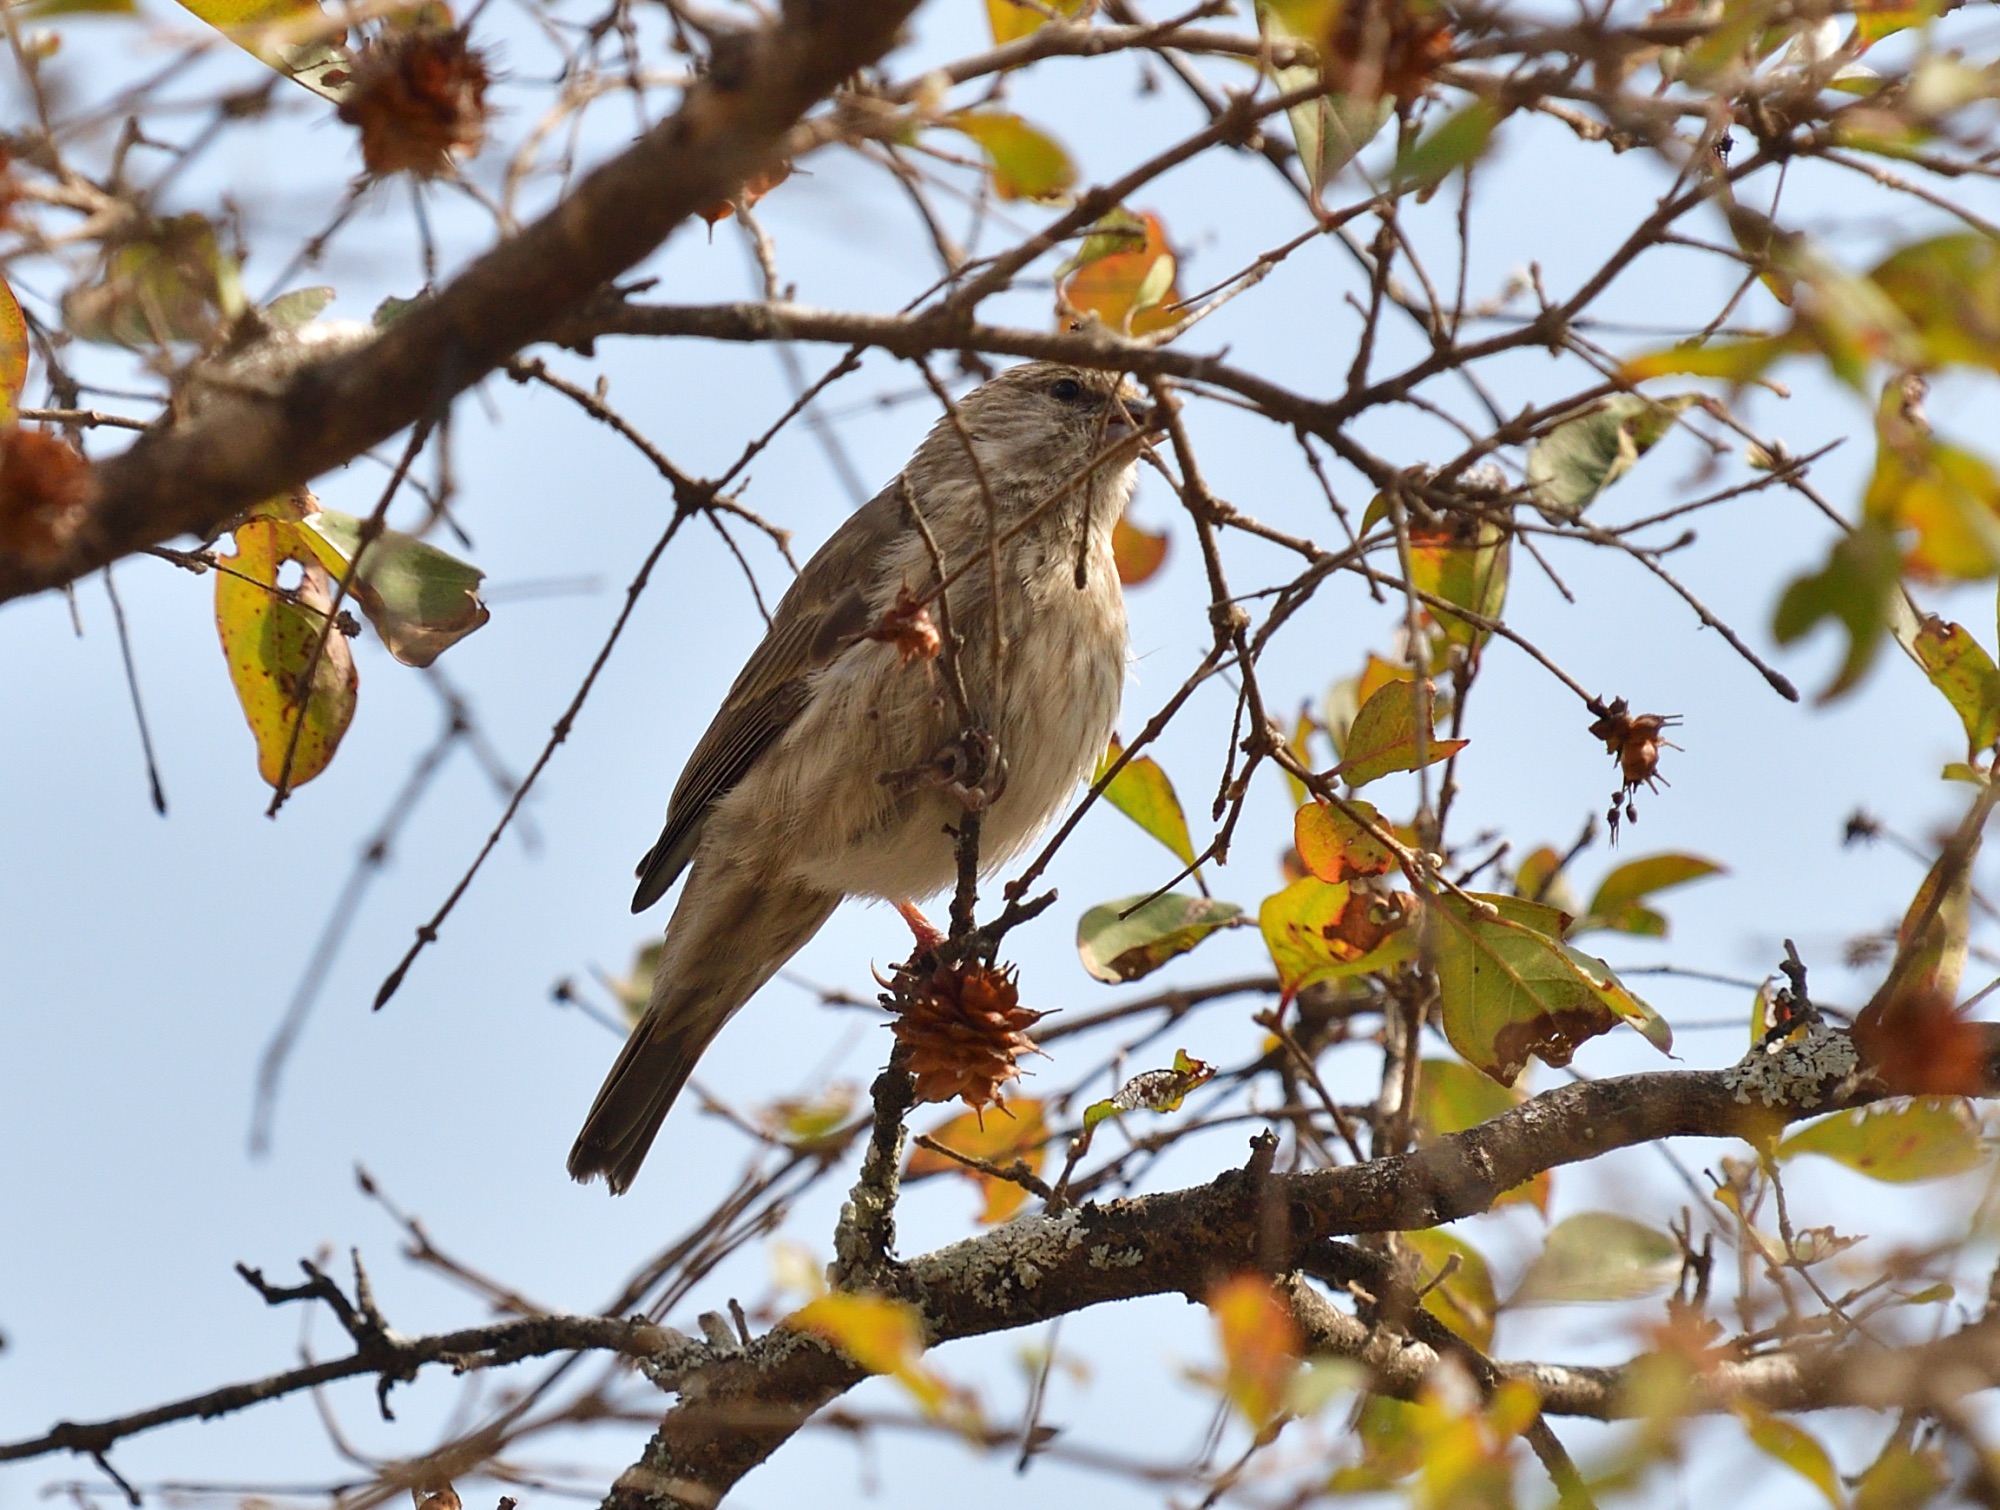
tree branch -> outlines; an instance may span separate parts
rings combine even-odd
[[[366,346],[308,364],[269,381],[220,384],[192,418],[154,430],[96,469],[96,495],[71,546],[47,564],[0,557],[0,602],[68,582],[135,550],[187,533],[206,536],[253,503],[309,481],[435,412],[658,247],[678,224],[703,206],[725,199],[755,172],[813,145],[824,134],[794,130],[815,101],[887,52],[916,0],[787,0],[781,15],[759,29],[719,38],[705,75],[688,89],[679,110],[586,178],[544,218],[482,256],[432,299],[423,300]]]

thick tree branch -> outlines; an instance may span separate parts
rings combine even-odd
[[[791,140],[802,115],[844,78],[882,57],[916,0],[788,0],[781,15],[763,27],[719,40],[707,73],[689,88],[679,110],[587,177],[547,216],[484,255],[439,293],[411,310],[368,345],[263,383],[242,382],[214,393],[194,417],[151,432],[97,469],[97,492],[82,528],[64,554],[42,565],[0,556],[0,602],[71,581],[125,554],[186,533],[208,536],[245,507],[317,477],[441,408],[661,244],[681,220],[733,193],[752,173],[812,143]]]

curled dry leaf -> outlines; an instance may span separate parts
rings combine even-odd
[[[945,1102],[957,1097],[973,1110],[1002,1104],[1001,1087],[1021,1074],[1019,1058],[1039,1051],[1027,1032],[1044,1014],[1021,1006],[1013,969],[974,963],[937,967],[926,974],[902,974],[896,985],[900,1013],[890,1025],[899,1043],[909,1051],[909,1069],[916,1079],[915,1098],[920,1103]]]
[[[0,555],[12,555],[34,566],[58,559],[80,528],[94,486],[90,465],[63,437],[43,431],[13,428],[0,433]]]
[[[359,129],[365,169],[378,177],[406,171],[424,178],[451,172],[456,160],[475,155],[483,143],[486,123],[485,91],[490,77],[482,54],[470,46],[465,29],[419,25],[389,30],[365,45],[354,61],[351,83],[338,109],[339,119]]]
[[[699,212],[703,220],[711,227],[734,214],[739,202],[746,208],[754,207],[765,195],[789,178],[792,171],[790,163],[783,161],[750,176],[736,195],[729,199],[719,200]]]

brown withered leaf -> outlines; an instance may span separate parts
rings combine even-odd
[[[711,228],[734,214],[739,200],[746,208],[753,207],[767,194],[791,176],[792,170],[790,162],[781,162],[750,176],[735,197],[719,200],[700,211],[701,217]]]

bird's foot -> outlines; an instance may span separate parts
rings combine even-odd
[[[892,787],[899,795],[925,787],[940,789],[960,803],[967,812],[983,812],[997,802],[1006,790],[1008,774],[996,737],[982,729],[967,731],[944,746],[925,763],[884,774],[880,780]]]

